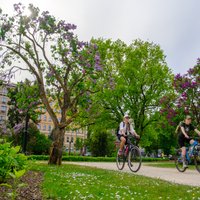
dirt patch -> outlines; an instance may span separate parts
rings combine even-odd
[[[23,183],[26,184],[22,187],[16,189],[17,196],[16,194],[16,200],[42,200],[41,186],[41,183],[43,179],[43,174],[40,172],[33,171],[29,171],[22,177],[21,178],[19,184]],[[8,196],[8,193],[12,193],[13,190],[8,188],[9,187],[1,186],[0,187],[0,200],[10,200],[11,198],[12,197]],[[10,183],[8,184],[13,184],[11,183]]]

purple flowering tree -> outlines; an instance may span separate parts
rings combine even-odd
[[[199,60],[198,58],[197,63],[194,67],[189,69],[187,73],[183,75],[179,74],[177,74],[174,78],[173,84],[174,90],[174,95],[166,97],[166,96],[162,98],[160,102],[163,108],[159,111],[164,115],[171,126],[176,126],[178,122],[179,121],[183,120],[184,116],[189,114],[190,116],[191,114],[198,125],[200,122],[200,58]]]
[[[15,85],[15,87],[8,90],[8,95],[9,99],[8,106],[9,104],[8,117],[8,128],[14,129],[13,130],[14,134],[13,135],[14,142],[17,146],[22,144],[23,149],[22,149],[25,154],[26,152],[27,143],[28,139],[28,134],[29,136],[28,130],[29,122],[30,120],[36,124],[37,124],[38,120],[38,116],[42,113],[38,106],[41,106],[41,101],[39,98],[39,93],[38,86],[36,83],[32,83],[28,80],[26,79],[23,83],[21,82]]]
[[[9,99],[8,106],[9,104],[8,116],[9,128],[14,128],[15,133],[19,132],[22,127],[25,120],[25,117],[28,115],[29,120],[30,119],[37,124],[38,120],[38,117],[41,113],[40,109],[37,107],[41,105],[41,101],[39,98],[39,92],[37,84],[33,83],[33,84],[28,80],[27,79],[23,82],[21,82],[15,85],[15,87],[8,90],[8,95]]]
[[[24,15],[26,8],[20,3],[14,5],[15,12],[14,16],[9,16],[0,12],[0,40],[1,56],[2,60],[1,65],[2,69],[6,66],[4,77],[7,78],[11,77],[17,70],[26,70],[34,76],[39,89],[39,95],[41,100],[51,117],[54,124],[54,129],[52,133],[53,142],[50,155],[49,163],[61,165],[62,156],[62,152],[65,130],[70,124],[79,114],[79,108],[86,107],[88,93],[91,94],[97,90],[95,82],[98,80],[99,73],[102,69],[99,56],[96,45],[90,43],[79,41],[77,37],[74,33],[76,26],[73,24],[69,24],[62,20],[58,20],[47,11],[41,13],[39,9],[30,4],[28,8],[31,12],[30,16]],[[54,101],[61,114],[61,121],[58,117],[57,112],[50,102]],[[16,65],[17,61],[21,64]]]

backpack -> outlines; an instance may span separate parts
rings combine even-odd
[[[182,120],[178,125],[175,130],[175,134],[178,134],[180,129],[180,124],[181,126]]]
[[[118,135],[120,128],[120,127],[119,125],[116,131],[116,135]],[[123,127],[125,127],[125,122],[123,122]]]

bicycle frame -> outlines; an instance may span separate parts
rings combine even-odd
[[[132,147],[137,146],[137,141],[135,140],[134,142],[135,144],[132,143],[130,139],[130,136],[128,137],[127,138],[127,143],[126,141],[127,144],[125,146],[125,150],[127,145],[128,147],[128,153],[130,151]],[[131,137],[131,138],[135,138],[133,137]],[[127,153],[127,155],[128,155],[128,154]]]
[[[190,152],[190,148],[191,148],[199,144],[198,143],[196,140],[195,140],[193,144],[186,148],[186,161],[187,159],[188,163],[191,163],[191,158],[194,154],[194,147],[192,150],[192,152]]]

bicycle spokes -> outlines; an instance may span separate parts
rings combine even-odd
[[[119,153],[117,151],[116,163],[119,170],[122,170],[124,168],[125,162],[124,150],[123,150],[121,155],[117,154]]]
[[[141,165],[141,160],[142,162],[141,158],[141,154],[140,151],[138,147],[135,146],[132,148],[131,149],[128,156],[128,165],[131,171],[136,172],[140,169]]]
[[[175,163],[175,165],[178,171],[180,172],[184,172],[186,169],[187,168],[183,167],[183,161],[181,149],[180,149],[176,151],[176,154],[174,159]]]
[[[198,172],[200,173],[200,152],[199,148],[195,148],[194,153],[194,160],[195,166]]]

